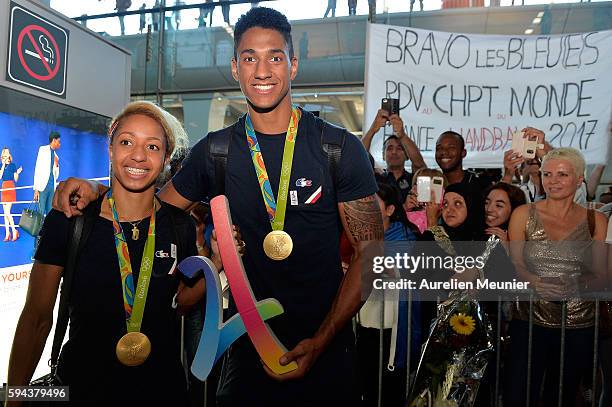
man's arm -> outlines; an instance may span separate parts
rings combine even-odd
[[[389,119],[387,110],[379,109],[375,118],[371,126],[362,138],[361,140],[367,152],[369,152],[371,147],[372,140],[374,136],[386,123]]]
[[[97,199],[108,190],[109,187],[95,181],[91,181],[84,179],[71,177],[66,180],[59,183],[55,192],[53,199],[53,208],[62,212],[68,217],[82,215],[82,210],[90,203]],[[196,203],[188,200],[179,194],[170,180],[158,193],[158,197],[165,202],[187,211],[192,209]]]
[[[172,179],[165,184],[157,194],[160,199],[165,202],[182,209],[187,212],[194,208],[197,204],[197,202],[190,201],[182,196],[176,189],[173,184]]]
[[[418,147],[410,137],[406,134],[403,122],[399,115],[394,114],[389,117],[389,119],[393,126],[394,131],[398,138],[408,158],[411,162],[412,170],[413,174],[421,168],[425,168],[426,165]]]
[[[297,361],[298,369],[280,376],[273,373],[264,364],[264,369],[274,378],[280,381],[301,378],[308,372],[319,356],[329,345],[335,336],[348,322],[356,313],[362,305],[361,294],[361,265],[372,264],[372,258],[377,254],[377,250],[372,250],[372,243],[383,240],[383,226],[381,212],[375,194],[364,198],[338,204],[340,216],[344,230],[354,249],[354,254],[347,272],[342,281],[331,308],[316,334],[311,338],[303,340],[292,350],[284,355],[279,361],[283,366],[293,361]],[[363,273],[372,273],[371,268]]]
[[[597,189],[606,166],[601,164],[596,166],[590,175],[587,182],[587,200],[591,201],[595,199]]]

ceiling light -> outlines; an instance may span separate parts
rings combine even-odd
[[[527,28],[529,29],[526,29],[524,33],[530,35],[528,34],[532,34],[534,30],[531,28]]]
[[[540,23],[542,19],[539,17],[537,17],[533,19],[532,24],[538,24]]]
[[[545,12],[542,11],[538,12],[537,16],[538,18],[542,18],[544,14],[544,13]]]

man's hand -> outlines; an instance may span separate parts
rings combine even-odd
[[[96,200],[99,196],[98,183],[93,182],[85,179],[71,177],[66,180],[59,183],[55,192],[52,203],[53,208],[64,213],[69,218],[75,215],[82,215],[82,210],[91,202]]]
[[[383,109],[379,109],[375,118],[370,128],[370,132],[376,133],[380,128],[384,127],[389,120],[389,115],[387,111]]]
[[[34,194],[33,199],[34,202],[38,202],[39,200],[39,192],[38,190],[34,190]]]
[[[393,127],[394,133],[398,138],[407,137],[406,132],[405,134],[404,124],[402,120],[399,115],[395,114],[394,114],[388,117],[388,119]]]
[[[307,374],[318,358],[322,350],[315,338],[308,338],[310,339],[305,339],[298,343],[294,349],[286,353],[279,359],[279,363],[284,366],[294,361],[298,364],[298,369],[282,375],[278,375],[273,372],[264,364],[263,365],[265,372],[272,378],[280,382],[302,378]]]

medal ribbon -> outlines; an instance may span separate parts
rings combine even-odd
[[[286,210],[289,185],[295,144],[298,128],[298,124],[301,117],[301,111],[294,105],[292,108],[291,119],[286,134],[281,169],[280,179],[277,199],[275,200],[272,189],[254,128],[249,115],[247,114],[245,125],[246,135],[254,167],[256,171],[260,187],[268,215],[272,226],[272,230],[283,230]]]
[[[134,286],[132,270],[128,248],[124,234],[121,226],[119,220],[111,190],[109,190],[107,196],[112,211],[113,217],[114,236],[119,264],[122,286],[126,323],[128,332],[140,332],[152,270],[154,254],[155,238],[155,205],[153,205],[153,209],[150,220],[147,239],[142,257],[138,281],[136,291],[134,291]]]

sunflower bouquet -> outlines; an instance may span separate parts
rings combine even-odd
[[[424,345],[414,382],[408,400],[408,407],[468,407],[474,404],[480,383],[493,350],[492,328],[478,301],[471,298],[467,292],[454,292],[450,298],[438,306],[438,316],[434,321],[428,338]],[[492,240],[487,243],[487,248],[482,256],[487,258],[497,242]]]

